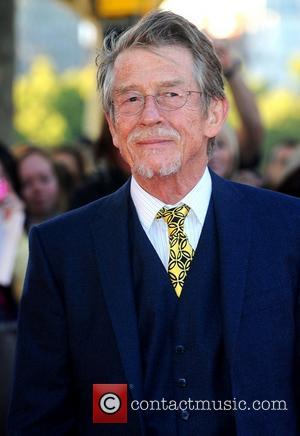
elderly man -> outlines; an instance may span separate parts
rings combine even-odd
[[[228,107],[224,94],[220,63],[209,40],[193,25],[181,17],[169,12],[153,12],[118,38],[105,42],[99,65],[98,77],[105,111],[115,145],[132,169],[132,179],[114,194],[34,228],[31,233],[30,259],[20,315],[15,384],[10,417],[10,435],[163,435],[167,433],[182,435],[296,435],[299,382],[299,326],[300,206],[298,200],[225,181],[206,169],[209,151],[225,119]]]

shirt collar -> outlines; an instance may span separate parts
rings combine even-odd
[[[167,205],[144,190],[137,182],[132,175],[130,190],[131,196],[141,223],[146,232],[149,231],[157,213],[161,208],[165,206],[168,208],[177,206],[183,203],[187,204],[196,216],[200,224],[203,225],[211,195],[212,187],[211,177],[207,167],[206,168],[204,174],[192,190],[182,199],[177,203],[173,205]]]

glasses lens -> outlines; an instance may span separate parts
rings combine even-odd
[[[184,106],[186,102],[187,98],[187,93],[181,90],[176,89],[176,90],[167,91],[159,94],[157,95],[156,100],[161,109],[168,110],[175,110],[180,108]]]
[[[117,112],[121,114],[125,114],[131,115],[129,114],[134,114],[140,111],[143,106],[144,99],[143,95],[136,92],[127,92],[123,94],[118,96],[114,99],[114,105]]]

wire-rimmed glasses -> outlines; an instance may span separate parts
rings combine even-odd
[[[160,92],[155,95],[144,95],[136,91],[127,91],[123,93],[118,94],[114,99],[112,103],[117,114],[128,116],[135,115],[139,113],[143,110],[145,103],[147,97],[153,97],[159,109],[166,111],[173,111],[182,108],[186,103],[189,97],[192,93],[203,94],[199,91],[185,90],[177,89],[173,89],[175,90]]]

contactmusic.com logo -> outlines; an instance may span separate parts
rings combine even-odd
[[[93,384],[93,423],[127,423],[127,384]]]

